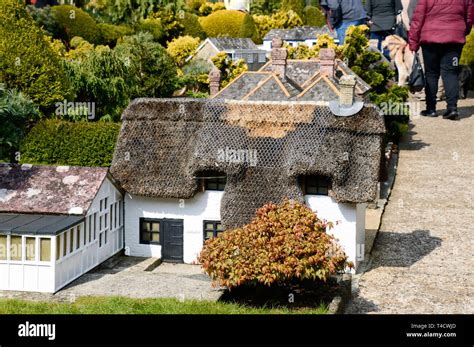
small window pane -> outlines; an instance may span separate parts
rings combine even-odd
[[[117,228],[117,201],[114,205],[114,228]]]
[[[0,260],[6,260],[7,258],[7,236],[5,235],[0,235]]]
[[[206,239],[212,238],[214,235],[213,231],[207,231],[206,234]]]
[[[223,231],[223,228],[221,223],[217,223],[217,229],[216,227],[217,231]]]
[[[152,235],[152,240],[150,240],[154,242],[158,242],[160,241],[159,238],[159,233],[153,232],[155,233],[150,234]]]
[[[73,252],[74,240],[74,232],[75,232],[78,230],[75,228],[69,231],[70,238],[69,251],[71,253]]]
[[[109,222],[110,228],[113,228],[113,214],[114,208],[113,210],[113,205],[110,205],[110,224]]]
[[[213,190],[217,190],[218,186],[216,182],[207,182],[207,184],[206,189]]]
[[[100,233],[99,236],[99,247],[103,247],[102,246],[103,233]]]
[[[148,232],[143,232],[142,235],[142,240],[145,241],[150,241],[150,233]]]
[[[76,249],[79,249],[80,245],[81,228],[81,225],[78,225],[77,228],[76,247]]]
[[[106,213],[104,216],[104,228],[107,228],[108,224],[108,217],[109,213]]]
[[[147,222],[143,222],[143,231],[148,231],[148,233],[151,229],[150,224],[152,223]]]
[[[214,223],[206,223],[206,230],[213,230],[214,228]]]
[[[154,222],[150,223],[151,225],[151,230],[155,232],[159,232],[160,230],[160,223],[158,222]]]
[[[56,238],[56,260],[59,260],[61,256],[60,252],[61,250],[60,246],[61,238],[62,237],[58,236]]]
[[[104,244],[107,244],[107,239],[108,233],[107,229],[104,234]]]
[[[97,230],[96,225],[97,227],[96,223],[97,217],[97,213],[94,213],[94,228],[93,232],[94,238],[92,239],[96,240],[97,238]]]
[[[10,243],[10,252],[11,260],[22,260],[22,237],[20,236],[11,236]]]
[[[31,237],[27,237],[26,239],[25,250],[25,259],[29,261],[34,261],[35,259],[36,243],[36,239]]]
[[[51,257],[51,239],[49,238],[40,238],[40,261],[50,261]]]
[[[99,230],[102,230],[102,216],[99,216]]]
[[[62,235],[63,251],[62,257],[63,255],[63,257],[67,255],[67,236],[68,232],[67,232]]]

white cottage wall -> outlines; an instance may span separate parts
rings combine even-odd
[[[125,245],[130,255],[134,256],[149,257],[161,257],[161,245],[140,244],[139,225],[140,218],[166,219],[179,219],[183,220],[183,240],[184,242],[183,259],[185,263],[192,263],[197,261],[197,257],[203,245],[203,220],[220,221],[220,203],[224,192],[220,191],[207,191],[198,193],[191,199],[158,199],[126,194],[124,201],[125,201],[126,218],[125,225]]]

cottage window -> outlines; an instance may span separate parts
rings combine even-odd
[[[76,246],[76,250],[80,248],[80,243],[81,229],[81,225],[78,225],[77,228]]]
[[[49,238],[40,238],[40,261],[50,261],[51,257],[51,239]]]
[[[260,63],[264,63],[266,62],[266,58],[265,54],[258,54],[258,62]]]
[[[202,184],[201,185],[203,190],[207,190],[222,191],[226,188],[225,187],[227,179],[225,174],[220,172],[212,171],[210,171],[198,176],[200,176]]]
[[[248,63],[252,63],[254,62],[254,58],[253,53],[249,54],[246,56],[248,57],[247,60]]]
[[[313,175],[309,175],[303,177],[301,184],[302,184],[302,189],[305,195],[328,195],[330,187],[330,182],[329,178],[325,176]]]
[[[140,244],[160,244],[160,235],[161,221],[156,219],[148,219],[140,218]]]
[[[6,260],[7,258],[7,236],[5,235],[0,235],[0,260]]]
[[[111,204],[110,207],[110,221],[109,226],[110,224],[110,229],[114,228],[113,227],[113,216],[114,208],[114,204]]]
[[[222,227],[222,225],[220,221],[204,221],[203,232],[204,230],[204,241],[205,241],[213,237],[216,237],[224,231]]]
[[[61,256],[61,246],[60,248],[61,242],[61,237],[58,235],[56,238],[56,260],[59,260]]]
[[[22,237],[20,236],[11,236],[10,241],[10,254],[11,260],[20,261],[22,260]]]
[[[32,237],[26,237],[25,240],[25,259],[28,261],[33,261],[35,260],[36,242],[36,238]]]
[[[63,255],[63,257],[67,255],[67,233],[69,232],[67,232],[62,235],[63,251],[62,257]]]
[[[97,238],[97,232],[96,234],[97,228],[96,229],[97,225],[97,213],[94,213],[93,220],[94,218],[93,235],[93,239],[96,240]]]

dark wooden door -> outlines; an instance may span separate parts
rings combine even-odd
[[[168,262],[183,263],[183,220],[175,220],[165,219],[162,223],[163,228],[162,231],[163,240],[162,241],[162,260]]]

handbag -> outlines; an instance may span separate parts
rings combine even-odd
[[[421,91],[424,88],[425,84],[425,78],[422,66],[419,59],[418,53],[415,53],[413,63],[412,70],[409,77],[408,84],[411,92],[413,93]]]
[[[400,37],[406,41],[408,41],[408,32],[405,26],[402,21],[400,21],[396,23],[394,29],[394,34]]]

